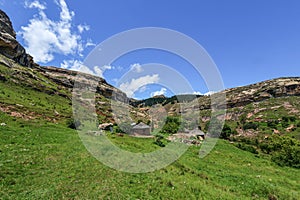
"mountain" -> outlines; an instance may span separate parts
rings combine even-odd
[[[24,95],[22,91],[27,90],[34,92],[28,99],[35,95],[39,100],[39,95],[45,96],[45,104],[51,105],[52,109],[52,113],[47,111],[47,113],[41,106],[39,109],[35,108],[39,112],[31,115],[39,116],[48,113],[46,119],[54,119],[53,113],[64,113],[64,115],[58,115],[61,117],[66,118],[70,118],[71,116],[70,108],[64,108],[64,110],[59,110],[60,105],[55,109],[57,102],[46,102],[49,96],[56,97],[63,101],[66,107],[70,107],[73,87],[75,80],[78,85],[89,88],[93,83],[97,83],[95,98],[97,102],[96,108],[99,116],[103,122],[114,122],[114,119],[111,113],[110,100],[117,100],[123,102],[128,102],[129,100],[124,92],[123,92],[109,84],[102,78],[80,72],[47,66],[41,66],[33,62],[33,57],[29,55],[16,39],[16,34],[9,18],[4,12],[0,10],[0,83],[2,86],[2,94],[6,88],[9,92],[14,87],[14,100],[10,101],[11,96],[4,95],[1,98],[2,111],[9,113],[14,112],[17,110],[21,112],[17,115],[27,118],[26,115],[31,112],[32,108],[31,104],[37,105],[35,102],[29,100],[24,102],[22,98]],[[135,111],[133,116],[139,115],[144,116],[146,114]],[[22,109],[16,107],[15,105],[22,105]],[[55,119],[60,118],[56,115]]]
[[[188,112],[195,109],[199,110],[201,116],[191,116],[191,118],[198,118],[199,126],[204,126],[210,119],[210,96],[194,95],[178,95],[168,98],[162,95],[143,100],[128,99],[125,93],[114,87],[101,78],[75,71],[48,66],[44,67],[34,63],[32,57],[26,53],[25,49],[16,40],[16,35],[9,17],[0,9],[0,78],[3,90],[7,87],[17,87],[30,88],[31,91],[44,93],[42,95],[56,96],[69,105],[71,104],[72,92],[73,86],[75,81],[84,87],[88,87],[92,83],[97,83],[96,96],[96,106],[98,117],[101,122],[115,122],[111,106],[111,100],[115,100],[130,103],[129,109],[132,117],[136,121],[141,120],[145,122],[150,120],[148,112],[155,105],[160,105],[161,109],[157,109],[159,114],[167,112],[170,115],[178,115],[182,112]],[[253,120],[264,117],[262,110],[268,111],[283,108],[284,114],[289,115],[289,114],[298,115],[298,104],[292,103],[292,99],[298,99],[300,95],[300,77],[286,77],[269,80],[246,86],[228,89],[220,92],[226,95],[227,111],[226,120],[230,121],[237,120],[243,115],[252,116]],[[31,112],[31,108],[30,104],[36,104],[28,101],[27,105],[23,105],[22,109],[16,108],[7,97],[2,97],[2,110],[9,112],[16,110],[23,110],[22,116]],[[49,118],[53,118],[53,113],[65,113],[62,118],[67,118],[71,116],[71,112],[68,108],[68,115],[64,111],[57,108],[52,110],[52,113]],[[262,105],[269,101],[278,102],[271,106],[266,105],[261,109]],[[18,97],[19,101],[15,100],[14,104],[18,104],[22,105],[22,98]],[[23,92],[16,92],[14,95],[18,96]],[[249,107],[254,109],[246,109]],[[53,109],[56,106],[52,105]],[[286,101],[282,102],[284,98]],[[191,105],[186,106],[187,103]]]

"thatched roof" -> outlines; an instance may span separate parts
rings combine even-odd
[[[151,127],[142,122],[138,123],[140,124],[135,125],[132,129],[148,129]]]
[[[197,128],[192,130],[188,133],[190,134],[195,135],[205,136],[205,133],[199,129]]]

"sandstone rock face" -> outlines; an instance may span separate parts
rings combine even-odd
[[[102,78],[80,72],[63,69],[54,67],[41,67],[40,69],[42,74],[53,81],[59,85],[63,86],[68,89],[72,90],[73,86],[76,81],[76,88],[83,88],[88,89],[91,91],[96,90],[95,92],[98,94],[102,95],[107,98],[117,100],[121,102],[128,103],[129,99],[124,92],[123,92],[109,84]]]
[[[35,66],[36,65],[33,60],[32,56],[26,53],[25,49],[20,45],[16,39],[16,34],[12,26],[12,24],[9,18],[6,14],[6,13],[1,10],[0,11],[0,54],[1,54],[15,61],[24,66],[31,67]]]
[[[246,86],[235,88],[225,90],[227,98],[227,104],[228,108],[243,106],[255,102],[259,102],[273,97],[278,98],[276,97],[295,96],[300,96],[300,77],[288,77],[282,78],[274,79]]]

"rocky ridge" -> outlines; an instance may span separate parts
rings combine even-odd
[[[31,67],[37,66],[36,65],[33,60],[33,57],[26,53],[25,49],[24,48],[16,39],[16,34],[14,30],[11,22],[9,18],[6,14],[6,13],[1,10],[0,11],[0,54],[1,54],[11,59],[24,66]]]
[[[154,105],[158,105],[163,106],[158,109],[171,115],[196,109],[209,112],[210,108],[210,96],[182,95],[178,99],[176,96],[169,98],[162,96],[158,96],[140,101],[128,98],[125,93],[109,84],[102,78],[79,72],[53,67],[42,67],[34,63],[32,57],[27,54],[25,50],[16,39],[16,34],[9,18],[4,12],[0,10],[0,63],[11,70],[5,70],[6,74],[0,72],[0,81],[11,81],[18,84],[25,84],[34,88],[39,91],[49,94],[57,94],[71,99],[71,92],[75,83],[81,87],[87,88],[97,83],[96,93],[108,99],[112,99],[127,103],[130,102],[131,106],[135,107],[137,115],[146,116],[146,112]],[[250,104],[264,101],[268,99],[291,96],[300,96],[300,77],[287,77],[274,79],[240,87],[228,89],[220,92],[225,94],[228,108],[227,119],[234,119],[238,116],[229,110],[231,109],[244,107]],[[109,114],[109,102],[100,101],[99,106],[99,110],[106,110]],[[180,105],[183,100],[191,104],[183,108],[187,110],[180,110]],[[210,118],[204,115],[202,121],[208,121]],[[15,67],[19,65],[25,68]]]

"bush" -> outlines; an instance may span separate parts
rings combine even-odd
[[[161,147],[165,147],[165,144],[163,142],[164,137],[161,135],[156,135],[155,138],[154,144],[155,144]]]
[[[288,166],[296,168],[300,168],[300,142],[297,140],[287,136],[280,136],[274,135],[269,138],[269,139],[265,140],[259,144],[260,149],[264,152],[270,154],[271,154],[271,159],[276,163],[281,166]]]
[[[163,133],[172,134],[177,133],[179,129],[181,124],[180,119],[181,118],[177,117],[168,116],[166,119],[166,120],[165,124],[160,132]]]
[[[121,133],[125,133],[129,134],[131,131],[132,127],[130,123],[128,122],[121,122],[116,128],[116,132]]]
[[[270,120],[272,121],[268,121],[267,124],[268,127],[273,129],[277,129],[277,127],[278,121],[276,121]]]
[[[257,148],[255,148],[251,145],[244,144],[242,143],[238,143],[236,146],[241,149],[245,151],[247,151],[251,153],[258,154],[258,151],[255,149]]]
[[[288,166],[296,168],[300,168],[300,147],[294,146],[286,146],[281,150],[277,152],[275,152],[272,156],[272,161],[273,161],[279,165],[282,166]]]
[[[207,126],[209,126],[205,128],[208,129],[208,133],[210,137],[215,137],[215,138],[219,137],[222,132],[222,127],[223,129],[222,125],[223,125],[221,121],[215,118],[216,119],[211,119],[208,125],[207,123]]]
[[[250,122],[248,122],[244,124],[243,127],[244,130],[251,129],[257,130],[258,126],[258,124],[256,123]]]
[[[82,123],[78,120],[74,120],[73,118],[69,118],[71,119],[68,119],[66,123],[68,128],[75,129],[77,129],[81,124]]]
[[[228,139],[232,133],[232,131],[230,127],[226,124],[224,124],[220,137],[220,138],[224,139]]]

